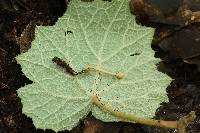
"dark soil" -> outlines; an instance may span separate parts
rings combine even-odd
[[[45,130],[35,129],[31,119],[22,114],[22,105],[20,100],[17,96],[16,90],[25,85],[32,82],[24,76],[19,65],[16,62],[14,57],[22,52],[22,47],[19,43],[23,41],[23,37],[20,36],[26,29],[29,24],[33,22],[39,25],[53,25],[58,18],[65,12],[67,5],[64,0],[1,0],[0,3],[0,133],[33,133],[37,132],[40,133],[47,132],[49,133],[54,131],[49,130],[43,131]],[[176,120],[192,111],[196,111],[197,117],[195,121],[187,127],[187,133],[200,133],[200,76],[197,65],[191,65],[184,62],[182,56],[177,56],[176,51],[165,50],[165,47],[162,47],[166,42],[164,44],[152,45],[156,52],[155,56],[163,59],[163,63],[159,65],[160,70],[168,73],[174,80],[167,89],[168,95],[170,102],[168,103],[163,103],[161,107],[157,110],[155,118],[157,119],[170,120]],[[144,125],[119,122],[120,123],[104,123],[94,118],[89,114],[88,117],[84,120],[75,128],[70,132],[75,133],[88,133],[93,131],[97,131],[100,133],[173,133],[177,131],[171,130],[160,128],[152,127]],[[157,29],[157,33],[154,40],[158,40],[160,34],[163,28],[167,28],[169,25],[162,24],[155,22],[158,24],[153,24]],[[193,47],[190,43],[190,41],[186,41],[188,46],[186,50],[190,51]],[[176,31],[168,37],[175,37],[177,32]],[[178,7],[171,4],[173,8],[178,8]],[[164,11],[169,8],[162,8]],[[181,0],[176,0],[176,4]],[[25,41],[28,46],[29,41]],[[184,41],[184,32],[182,37]],[[166,11],[172,13],[171,9],[170,11]],[[193,29],[198,29],[198,25],[197,27]],[[171,2],[169,0],[165,1]],[[200,35],[200,33],[196,34]]]

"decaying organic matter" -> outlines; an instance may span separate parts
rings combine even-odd
[[[19,67],[13,59],[17,55],[19,54],[19,45],[13,41],[16,36],[20,37],[24,29],[30,21],[39,21],[45,25],[52,24],[58,16],[60,9],[63,9],[64,5],[58,1],[53,5],[50,0],[44,1],[34,1],[26,0],[24,5],[30,5],[30,9],[34,11],[32,12],[23,9],[23,12],[20,7],[18,11],[5,7],[1,6],[0,19],[0,92],[0,132],[21,132],[25,131],[30,133],[37,132],[53,132],[49,130],[44,131],[37,129],[33,126],[32,121],[21,113],[21,107],[20,100],[17,98],[15,90],[24,85],[31,83],[21,72]],[[200,112],[199,108],[200,100],[199,83],[200,77],[195,65],[190,65],[181,61],[174,56],[173,58],[168,58],[167,52],[164,50],[159,48],[155,48],[159,56],[166,62],[165,65],[167,73],[171,75],[175,80],[167,90],[168,91],[169,103],[163,103],[161,107],[158,110],[155,117],[156,119],[175,120],[187,114],[192,110],[195,110],[197,114],[197,119],[187,127],[188,133],[196,133],[200,132],[199,113]],[[103,125],[100,124],[95,120],[90,121],[90,125],[97,125],[96,131],[109,131],[105,128],[114,125],[114,127],[110,128],[110,132],[123,133],[130,133],[134,132],[141,133],[165,133],[174,132],[174,130],[167,130],[169,129],[151,127],[137,124],[121,123],[103,123]],[[173,37],[174,34],[168,34],[166,31],[172,30],[170,32],[174,33],[179,27],[167,24],[166,25],[154,24],[157,28],[157,35]],[[168,4],[163,3],[166,1],[161,1],[161,4],[170,6],[162,9],[166,15],[168,8],[170,11],[176,11],[179,6],[179,0],[167,0]],[[73,129],[72,133],[81,133],[87,126],[82,121],[80,125]],[[192,6],[193,11],[199,11],[198,4],[199,0],[188,0]],[[198,23],[194,24],[195,33],[198,28]],[[190,51],[193,46],[188,46],[186,51]],[[57,8],[51,8],[48,4],[55,6]],[[162,38],[158,38],[158,40],[166,40],[163,36]],[[92,129],[86,130],[91,133]],[[172,55],[177,53],[170,52]],[[174,20],[178,19],[174,16]],[[9,0],[3,0],[6,2]]]

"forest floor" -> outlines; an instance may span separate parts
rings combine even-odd
[[[144,9],[141,11],[138,5],[134,5],[136,10],[137,18],[143,24],[155,27],[156,31],[152,45],[152,48],[156,51],[155,56],[162,59],[164,61],[158,66],[162,66],[162,71],[164,71],[174,79],[171,84],[167,89],[169,99],[169,103],[164,103],[157,110],[155,118],[157,119],[170,120],[176,120],[192,111],[196,111],[197,117],[194,122],[187,127],[187,133],[200,133],[200,75],[199,71],[200,55],[200,41],[198,44],[198,39],[200,39],[200,34],[198,21],[196,19],[192,22],[185,18],[179,16],[178,12],[185,11],[185,7],[183,10],[183,4],[187,5],[187,9],[197,13],[200,9],[200,1],[198,0],[191,4],[193,0],[187,3],[187,0],[164,0],[161,2],[156,2],[156,0],[147,0],[149,5],[155,5],[160,14],[155,15],[154,12],[146,13]],[[22,114],[22,105],[20,100],[17,95],[17,90],[26,84],[32,83],[22,72],[20,66],[16,62],[15,57],[22,52],[31,46],[30,45],[31,40],[34,36],[34,30],[30,30],[31,25],[33,22],[39,25],[53,25],[60,16],[64,13],[67,8],[67,3],[63,0],[14,0],[1,0],[0,3],[0,133],[53,133],[53,130],[46,130],[36,129],[33,124],[31,119]],[[95,119],[90,113],[87,118],[81,121],[79,125],[70,132],[73,133],[174,133],[177,131],[138,124],[134,124],[122,122],[114,123],[105,123]],[[151,8],[155,8],[155,6],[151,6]]]

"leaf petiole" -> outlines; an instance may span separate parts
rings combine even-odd
[[[138,123],[148,125],[154,126],[161,127],[165,128],[178,129],[179,133],[186,133],[186,128],[189,123],[193,122],[196,117],[195,113],[196,112],[192,111],[187,115],[179,119],[180,120],[173,121],[157,120],[148,118],[140,117],[136,115],[123,112],[118,111],[118,110],[111,107],[96,94],[94,92],[91,96],[91,98],[92,102],[101,108],[107,111],[113,115],[124,120],[124,121]]]

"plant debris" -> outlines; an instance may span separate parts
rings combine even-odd
[[[21,113],[21,104],[16,95],[16,90],[22,86],[31,83],[22,73],[19,66],[14,60],[15,56],[20,53],[20,45],[16,43],[16,36],[20,37],[25,28],[32,20],[42,24],[47,25],[47,22],[53,23],[60,13],[60,9],[63,9],[64,5],[61,1],[53,1],[60,3],[51,4],[52,0],[36,1],[26,0],[18,0],[24,3],[21,6],[13,7],[13,5],[17,5],[16,0],[1,0],[0,3],[0,132],[11,132],[15,133],[19,132],[40,133],[51,133],[54,131],[46,130],[45,131],[37,129],[33,126],[32,121]],[[156,119],[175,120],[188,114],[192,110],[196,111],[197,119],[187,127],[187,133],[200,133],[200,111],[199,107],[200,103],[200,75],[196,66],[185,63],[190,60],[184,57],[191,57],[195,65],[200,63],[195,63],[197,58],[197,54],[190,53],[190,49],[198,49],[189,43],[184,50],[190,54],[182,54],[175,52],[170,51],[171,47],[165,48],[160,47],[168,47],[160,44],[166,39],[172,38],[178,32],[182,32],[178,35],[184,42],[184,32],[187,32],[188,40],[195,41],[190,34],[198,35],[198,19],[191,21],[187,24],[179,18],[174,17],[174,20],[169,17],[178,14],[176,13],[183,1],[181,0],[150,0],[153,2],[158,2],[156,9],[161,11],[158,12],[164,12],[161,19],[156,18],[158,17],[148,17],[156,19],[154,20],[152,25],[158,28],[154,39],[155,41],[153,48],[157,51],[155,56],[161,57],[164,61],[165,71],[176,80],[167,88],[170,103],[163,103],[161,107],[158,110],[155,117]],[[104,123],[101,127],[100,131],[105,131],[110,125],[117,124],[116,129],[111,130],[121,133],[130,133],[134,132],[141,133],[173,133],[177,131],[173,130],[153,127],[137,124],[131,124],[127,123],[119,124],[119,128],[117,123]],[[199,0],[184,0],[190,4],[186,7],[193,12],[199,12]],[[87,126],[82,121],[79,126],[71,131],[71,133],[82,133]],[[152,21],[146,21],[150,19],[144,17],[145,21],[149,26]],[[91,120],[89,125],[95,125],[95,121]],[[160,4],[165,6],[160,10],[159,7]],[[59,8],[52,8],[47,5],[52,5]],[[168,19],[168,21],[165,20],[165,15]],[[165,45],[170,45],[170,43],[165,43]],[[30,9],[27,9],[23,6],[26,6]],[[190,29],[186,29],[188,25]],[[180,44],[178,48],[182,48]],[[53,17],[47,17],[49,16],[55,16]],[[196,60],[194,57],[195,54]],[[174,43],[175,47],[176,43]]]

